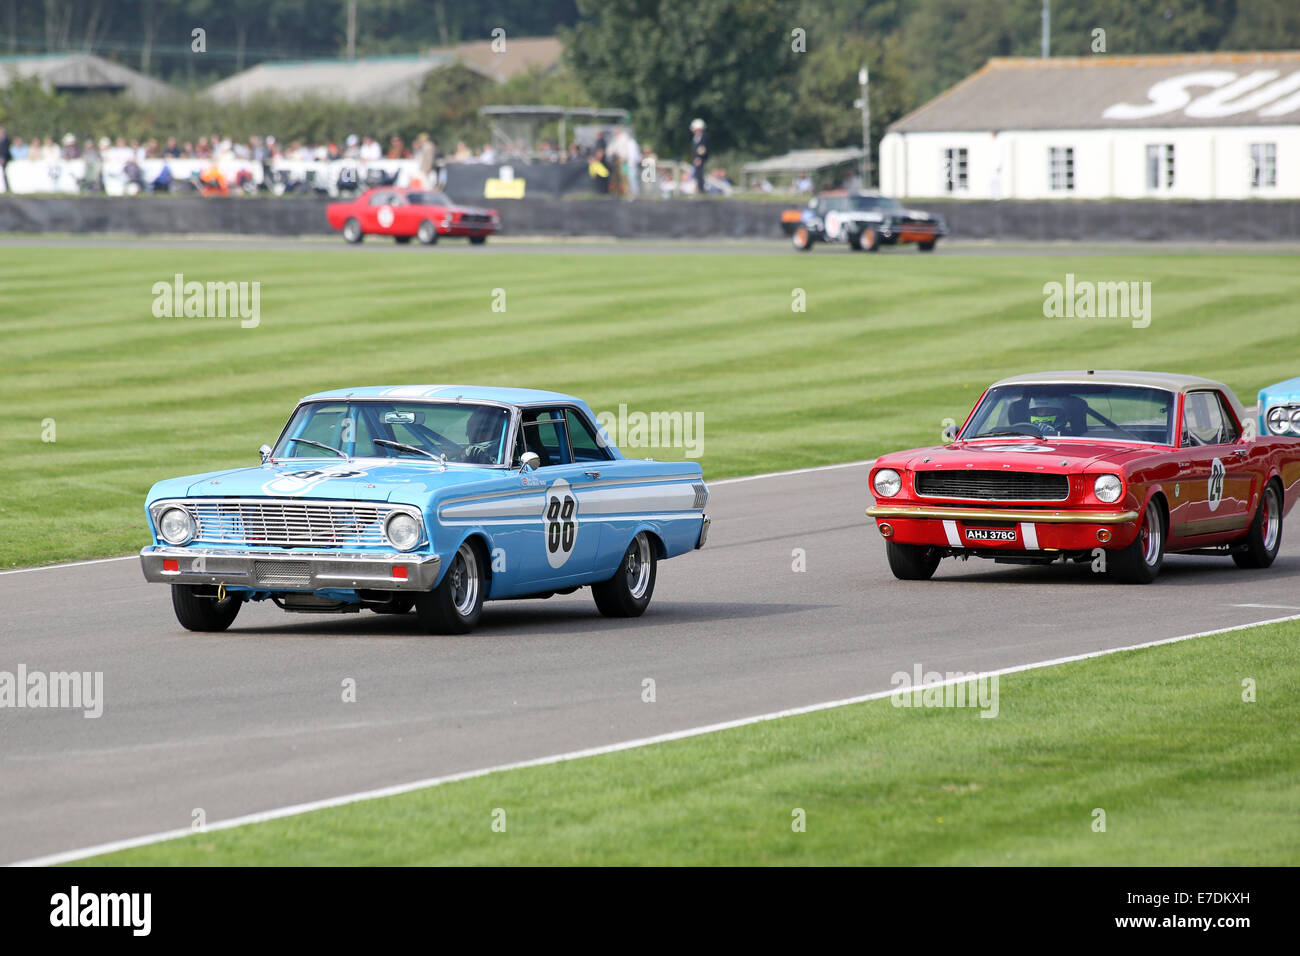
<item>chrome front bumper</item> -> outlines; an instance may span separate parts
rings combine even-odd
[[[973,522],[996,520],[1000,521],[1073,524],[1122,524],[1137,521],[1140,512],[1134,510],[1114,511],[1080,510],[1076,511],[1056,510],[1032,510],[968,508],[939,506],[887,506],[877,505],[866,509],[866,515],[873,518],[903,518],[959,520]]]
[[[272,591],[316,591],[328,589],[355,589],[401,591],[430,591],[437,580],[441,564],[439,556],[402,553],[345,553],[282,551],[247,551],[149,546],[141,549],[140,556],[145,580],[155,583],[186,584],[214,584]],[[164,569],[167,561],[176,561],[176,570]],[[405,577],[393,577],[395,569],[405,570]]]

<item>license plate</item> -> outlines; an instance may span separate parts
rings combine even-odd
[[[993,541],[1016,542],[1017,536],[1015,528],[1001,529],[975,528],[966,528],[964,532],[967,540],[978,541]]]

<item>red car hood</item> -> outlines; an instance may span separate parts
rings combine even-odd
[[[1026,471],[1044,470],[1053,473],[1081,473],[1108,464],[1119,468],[1135,458],[1149,455],[1163,446],[1076,440],[1042,440],[1014,437],[953,442],[949,444],[895,453],[878,458],[877,465],[921,470],[945,468],[953,465],[985,469],[1001,469],[1007,465],[1011,470]]]

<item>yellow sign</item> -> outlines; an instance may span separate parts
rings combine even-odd
[[[505,179],[491,178],[485,181],[484,197],[488,199],[523,199],[525,194],[525,180],[521,178]]]

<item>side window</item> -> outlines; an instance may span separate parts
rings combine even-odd
[[[565,409],[574,462],[608,461],[611,456],[583,416],[573,409]]]
[[[381,192],[376,194],[369,200],[369,205],[376,207],[391,204],[394,195],[390,192]]]
[[[1240,431],[1234,423],[1234,416],[1229,407],[1227,401],[1222,394],[1216,392],[1223,424],[1223,434],[1221,439],[1222,443],[1234,443],[1240,440]]]
[[[1218,444],[1236,439],[1225,437],[1235,431],[1226,426],[1221,405],[1217,392],[1207,391],[1188,392],[1184,408],[1184,445],[1198,446]]]
[[[522,433],[526,450],[536,453],[541,460],[540,467],[571,463],[567,431],[563,410],[557,409],[549,409],[538,411],[526,411],[523,418]]]

